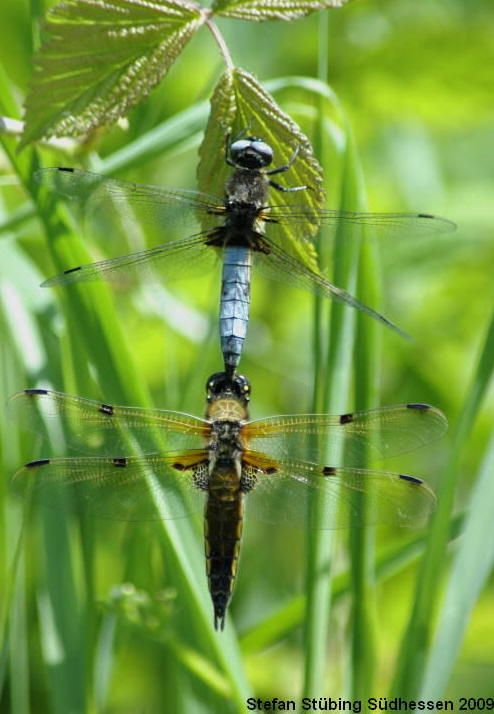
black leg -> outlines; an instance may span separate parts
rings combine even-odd
[[[287,170],[292,166],[294,162],[297,157],[300,150],[300,145],[298,145],[295,150],[290,159],[288,163],[280,167],[269,170],[265,172],[265,175],[272,175],[283,172]]]
[[[273,181],[269,180],[268,182],[270,186],[281,192],[295,192],[305,190],[310,190],[309,186],[285,187],[280,185]]]

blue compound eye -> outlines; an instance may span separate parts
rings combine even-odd
[[[234,163],[242,167],[249,169],[259,169],[267,166],[272,162],[273,156],[273,152],[271,148],[267,143],[256,137],[249,137],[234,141],[230,147],[230,156]]]
[[[273,157],[273,153],[272,149],[268,144],[263,141],[259,140],[254,140],[251,144],[251,148],[264,159],[263,165],[267,165],[272,162]]]
[[[238,140],[231,144],[230,150],[232,153],[236,152],[241,152],[251,146],[251,141],[247,139],[240,139],[242,140]]]

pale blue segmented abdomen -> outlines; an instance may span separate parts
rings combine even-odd
[[[226,371],[231,372],[235,371],[239,363],[247,330],[247,326],[249,315],[251,268],[251,249],[241,246],[228,246],[224,249],[220,311],[220,330],[221,346]]]

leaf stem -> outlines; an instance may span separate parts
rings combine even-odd
[[[228,48],[224,39],[218,27],[212,20],[208,18],[205,22],[212,34],[220,50],[220,52],[223,57],[226,66],[229,71],[233,71],[235,67]]]

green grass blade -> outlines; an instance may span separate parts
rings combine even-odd
[[[312,527],[308,536],[307,582],[307,602],[305,624],[305,660],[303,696],[315,696],[323,690],[326,666],[326,646],[329,624],[329,603],[331,595],[330,576],[330,567],[333,539],[331,531],[320,529],[331,515],[323,512],[316,497],[310,516]],[[327,353],[327,371],[321,378],[322,409],[331,413],[345,411],[350,386],[354,315],[339,304],[332,304]],[[345,231],[342,227],[336,237],[334,247],[334,283],[351,293],[355,285],[355,274],[357,254],[356,241],[346,240]],[[350,208],[346,202],[349,197],[345,188],[346,170],[353,171],[347,145],[344,156],[343,183],[340,208],[345,209]],[[316,355],[314,363],[322,363],[321,357]]]
[[[306,601],[305,595],[300,595],[291,599],[283,605],[274,613],[247,630],[242,634],[240,642],[242,651],[247,655],[256,653],[274,645],[282,639],[295,631],[304,621]],[[415,563],[422,557],[425,550],[427,539],[426,534],[422,533],[409,538],[405,542],[389,546],[377,555],[375,569],[375,579],[378,584],[384,583],[390,578],[401,573],[407,568]],[[332,602],[335,604],[350,593],[350,571],[348,570],[332,578]],[[459,536],[464,516],[459,515],[453,519],[449,533],[449,542],[453,541]]]
[[[396,676],[393,685],[393,691],[396,696],[411,697],[418,694],[424,674],[424,668],[432,637],[435,609],[438,603],[441,580],[448,537],[448,526],[451,518],[457,486],[461,476],[461,455],[466,445],[491,379],[494,369],[494,314],[492,314],[476,370],[455,429],[447,463],[443,473],[438,493],[438,505],[431,524],[427,551],[418,576],[418,584],[411,616],[403,638]]]
[[[29,629],[26,608],[25,583],[25,563],[22,554],[16,565],[16,569],[14,581],[14,587],[9,619],[8,642],[10,673],[10,714],[26,714],[30,711],[29,694],[30,677],[28,655]]]
[[[349,542],[351,562],[352,607],[350,624],[351,630],[351,666],[349,688],[351,698],[364,701],[374,692],[374,678],[376,666],[376,617],[374,561],[374,533],[372,528],[353,528],[349,534]],[[355,356],[355,409],[365,410],[378,407],[379,357],[380,342],[377,324],[360,313],[356,317]],[[365,304],[378,306],[378,262],[373,237],[368,235],[360,247],[357,297]],[[347,128],[351,169],[347,171],[346,189],[349,196],[346,203],[353,210],[367,210],[367,205],[362,173],[350,127]],[[362,520],[365,520],[365,495],[357,497],[356,508],[362,511]]]
[[[123,147],[103,159],[100,159],[94,168],[100,173],[110,175],[140,167],[151,161],[155,160],[158,155],[162,156],[175,150],[186,142],[190,142],[190,137],[201,131],[207,116],[208,102],[200,102],[178,113],[162,122]],[[199,136],[196,141],[199,143]]]
[[[490,537],[492,530],[492,516],[494,504],[494,437],[492,437],[472,492],[461,538],[452,566],[441,612],[434,643],[425,669],[424,680],[420,696],[424,699],[438,699],[443,695],[450,676],[473,608],[494,566],[494,539]]]

